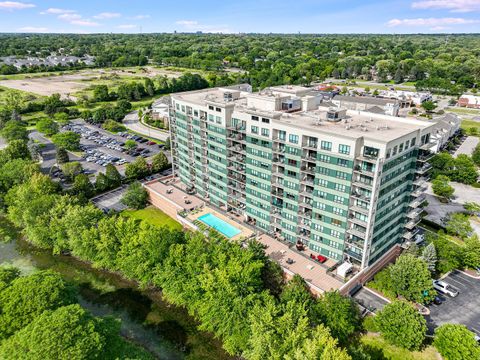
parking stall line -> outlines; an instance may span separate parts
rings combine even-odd
[[[464,290],[468,288],[468,286],[460,281],[457,280],[453,278],[448,277],[444,279],[446,280],[444,281],[448,282],[452,282],[457,285],[456,286],[456,287]]]

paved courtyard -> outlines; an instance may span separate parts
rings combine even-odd
[[[126,185],[121,187],[107,193],[102,194],[92,199],[92,202],[99,208],[105,211],[112,210],[117,211],[121,211],[126,209],[127,207],[120,202],[122,198],[127,189]]]
[[[358,304],[372,312],[376,312],[382,310],[384,306],[390,302],[385,299],[377,294],[373,291],[366,287],[362,287],[359,291],[354,294],[353,297]]]

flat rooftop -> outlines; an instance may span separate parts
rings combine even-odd
[[[265,98],[266,102],[276,98],[289,96],[293,99],[307,100],[315,95],[315,91],[299,86],[280,86],[271,88],[267,91],[252,93],[237,90],[239,96],[232,100],[225,100],[224,93],[230,91],[236,91],[232,88],[215,88],[181,93],[172,95],[173,99],[203,106],[214,104],[234,106],[234,111],[267,117],[271,119],[273,125],[280,124],[310,131],[353,139],[364,138],[379,141],[388,142],[415,131],[435,126],[435,122],[424,121],[413,118],[401,118],[388,115],[354,110],[346,110],[346,117],[338,122],[327,121],[327,113],[330,109],[319,104],[310,107],[311,110],[286,111],[263,109],[262,105],[249,108],[247,98],[252,97],[259,99]],[[301,96],[294,95],[302,92]]]

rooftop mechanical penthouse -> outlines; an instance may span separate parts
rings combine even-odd
[[[364,268],[372,264],[396,244],[412,238],[420,218],[424,181],[430,166],[427,162],[437,134],[443,131],[438,123],[320,106],[321,96],[311,89],[298,86],[278,86],[253,94],[248,84],[224,88],[217,88],[172,95],[170,118],[174,172],[193,192],[224,211],[238,214],[261,231],[294,244],[301,244],[333,260],[350,262]]]

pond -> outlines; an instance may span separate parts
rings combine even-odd
[[[159,359],[173,360],[180,359],[232,359],[221,349],[221,343],[213,338],[210,334],[197,330],[196,323],[184,309],[173,306],[162,300],[160,292],[151,290],[139,290],[133,282],[127,281],[118,275],[91,268],[89,265],[68,256],[53,256],[49,251],[39,250],[17,236],[11,236],[12,232],[8,229],[4,220],[0,218],[0,264],[11,264],[21,269],[22,273],[27,274],[38,269],[50,269],[60,273],[65,280],[75,284],[79,290],[79,303],[93,314],[99,316],[111,315],[122,320],[122,326],[121,331],[122,335],[148,350]]]

